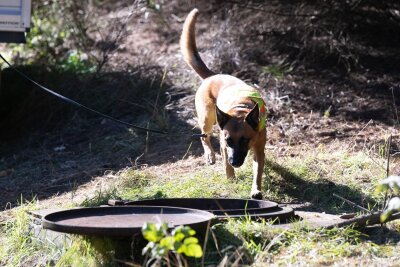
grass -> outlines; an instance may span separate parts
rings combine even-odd
[[[391,264],[400,263],[398,222],[391,223],[389,229],[378,227],[375,232],[361,232],[351,228],[312,229],[304,222],[298,223],[290,230],[277,229],[268,222],[254,222],[246,218],[239,220],[230,220],[213,226],[205,255],[205,264],[217,264],[224,260],[231,266],[237,262],[257,266],[274,265],[278,266],[331,265],[352,265],[360,263],[364,265]],[[335,148],[322,146],[316,149],[304,148],[297,156],[289,153],[281,155],[270,153],[266,161],[265,174],[263,189],[264,197],[278,202],[295,201],[310,202],[309,209],[337,213],[354,211],[351,207],[332,197],[332,193],[336,193],[365,206],[375,207],[382,198],[374,194],[375,187],[379,179],[385,175],[385,159],[377,153],[352,152],[345,148]],[[111,198],[138,199],[176,197],[229,197],[248,198],[250,191],[251,161],[246,162],[244,167],[240,169],[235,180],[226,180],[220,165],[202,166],[194,158],[189,158],[183,167],[182,162],[172,163],[164,166],[148,167],[143,169],[129,168],[121,170],[108,190],[99,191],[93,196],[83,201],[82,206],[96,206],[104,203]],[[40,203],[35,202],[22,205],[13,212],[13,220],[1,226],[0,265],[16,266],[27,265],[94,266],[113,265],[113,250],[107,241],[98,239],[89,240],[75,237],[60,247],[48,241],[43,241],[35,236],[29,229],[29,219],[24,211],[41,208]]]
[[[47,236],[45,231],[36,232],[34,228],[32,218],[30,218],[27,211],[36,210],[40,208],[39,202],[33,201],[21,205],[19,208],[13,210],[13,221],[1,225],[0,250],[0,266],[97,266],[101,266],[110,261],[110,255],[111,248],[106,239],[95,239],[91,240],[69,235],[54,239],[50,236]]]
[[[256,222],[244,219],[242,220],[230,220],[225,224],[214,226],[214,231],[217,237],[220,251],[228,251],[227,255],[238,254],[238,251],[242,252],[242,260],[246,263],[255,266],[306,266],[337,265],[341,266],[341,261],[347,262],[347,267],[349,264],[356,265],[362,258],[366,263],[380,262],[393,263],[397,262],[395,257],[399,256],[396,251],[398,245],[394,242],[378,245],[372,242],[369,236],[350,227],[343,228],[323,229],[324,228],[315,229],[308,227],[308,225],[301,222],[295,224],[291,230],[285,230],[274,228],[269,222]],[[230,263],[237,259],[236,255]],[[228,250],[233,245],[235,249]]]
[[[130,199],[167,198],[168,197],[239,197],[246,198],[250,189],[251,184],[248,183],[247,179],[240,175],[238,179],[233,182],[226,179],[222,173],[215,173],[211,170],[201,171],[197,173],[187,173],[175,176],[172,176],[157,178],[146,172],[131,170],[127,170],[121,174],[122,179],[121,187],[123,188],[120,194],[121,198]]]
[[[382,251],[376,244],[367,241],[362,233],[351,228],[336,229],[311,229],[306,227],[302,227],[289,231],[283,232],[275,237],[267,246],[268,250],[262,251],[256,260],[256,265],[260,266],[266,263],[273,263],[276,265],[304,265],[304,264],[316,266],[325,265],[332,265],[339,262],[343,259],[365,257],[365,256],[376,257],[382,256]]]
[[[373,206],[379,203],[379,199],[373,193],[379,179],[385,178],[384,159],[379,157],[373,157],[363,152],[350,152],[345,148],[339,149],[321,147],[315,150],[309,150],[300,152],[302,156],[292,157],[271,157],[267,159],[266,173],[272,180],[271,190],[275,190],[275,195],[279,195],[281,199],[277,199],[277,201],[284,199],[291,201],[295,200],[308,201],[317,206],[325,211],[334,212],[348,211],[348,207],[343,206],[342,203],[331,197],[333,193],[366,206]]]

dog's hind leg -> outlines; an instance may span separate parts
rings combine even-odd
[[[206,133],[207,135],[207,137],[202,137],[201,140],[205,155],[204,153],[204,155],[207,163],[211,165],[215,163],[216,159],[215,157],[215,153],[212,147],[211,142],[211,131],[203,131],[202,129],[202,133]]]

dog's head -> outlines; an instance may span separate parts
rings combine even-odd
[[[229,164],[234,167],[239,167],[243,164],[249,150],[257,135],[260,121],[259,116],[259,108],[257,103],[250,112],[231,115],[223,112],[217,106],[216,108],[217,122],[221,130],[221,142],[226,147],[228,160]]]

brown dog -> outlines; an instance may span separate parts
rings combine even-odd
[[[265,117],[265,105],[257,90],[243,82],[239,79],[229,75],[217,74],[208,69],[200,57],[197,50],[195,39],[195,23],[198,13],[198,9],[193,9],[186,19],[180,41],[181,49],[186,63],[204,80],[196,93],[195,104],[198,117],[198,122],[202,132],[207,136],[201,139],[205,154],[206,159],[209,164],[215,164],[215,153],[210,142],[210,136],[213,125],[217,122],[220,128],[220,140],[221,152],[224,162],[227,178],[235,178],[234,167],[240,167],[244,162],[246,156],[249,150],[253,150],[254,155],[253,162],[253,180],[251,194],[251,198],[261,199],[261,181],[264,165],[265,156],[264,151],[266,140]]]

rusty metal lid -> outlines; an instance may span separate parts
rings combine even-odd
[[[279,207],[275,210],[271,211],[263,213],[264,212],[258,213],[249,214],[241,215],[234,215],[226,216],[220,219],[233,218],[231,219],[240,218],[246,218],[257,221],[266,220],[272,221],[274,223],[287,223],[292,221],[299,218],[297,217],[299,216],[295,216],[294,210],[292,208],[288,207]]]
[[[169,228],[173,228],[180,225],[186,225],[190,226],[194,229],[205,229],[208,223],[214,216],[213,214],[205,211],[199,210],[170,207],[142,206],[116,206],[114,207],[107,207],[85,208],[73,209],[55,212],[44,216],[42,222],[43,228],[60,232],[87,235],[112,236],[131,236],[140,233],[142,227],[144,223],[149,222],[155,223],[166,222]]]
[[[222,198],[168,198],[166,199],[154,199],[133,201],[123,200],[109,200],[108,204],[112,206],[141,205],[145,206],[149,205],[154,206],[165,206],[187,208],[197,209],[211,212],[215,215],[220,218],[224,217],[239,216],[277,212],[281,210],[278,206],[278,204],[274,202],[262,200],[246,199]]]

